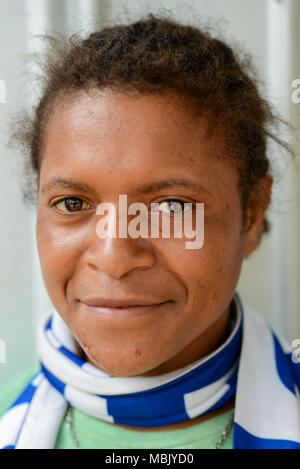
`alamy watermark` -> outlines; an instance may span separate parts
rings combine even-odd
[[[164,238],[171,238],[171,227],[174,232],[174,238],[183,238],[194,239],[194,241],[186,241],[185,244],[186,249],[199,249],[203,246],[204,240],[204,203],[194,203],[180,201],[185,206],[183,211],[181,204],[178,210],[171,209],[171,211],[163,212],[160,208],[161,203],[151,203],[151,212],[150,231],[149,226],[148,208],[146,204],[139,202],[133,203],[127,208],[127,194],[119,194],[119,229],[118,236],[116,232],[117,221],[116,206],[109,202],[101,203],[97,206],[96,215],[103,215],[108,211],[107,215],[100,219],[96,227],[96,231],[99,238],[126,238],[129,236],[132,238],[160,238],[160,229]],[[196,228],[193,230],[193,205],[196,206],[195,220]],[[137,215],[128,224],[127,219],[127,215]],[[167,203],[177,199],[166,200],[163,201]]]
[[[6,363],[6,344],[4,340],[2,339],[0,339],[0,365]]]
[[[300,339],[294,339],[292,342],[291,346],[293,350],[291,357],[293,363],[300,363]]]
[[[5,104],[6,102],[6,84],[5,80],[1,79],[0,80],[0,104]]]
[[[294,87],[295,89],[291,94],[291,99],[294,104],[298,104],[300,101],[300,78],[298,78],[293,80],[291,85],[293,89]]]

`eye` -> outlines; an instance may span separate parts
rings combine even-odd
[[[191,207],[192,203],[188,203],[182,200],[174,199],[168,199],[161,202],[159,202],[159,210],[163,213],[171,213],[175,214],[183,212],[185,212],[191,209]]]
[[[89,209],[91,207],[88,203],[81,199],[76,197],[69,197],[60,200],[52,204],[52,206],[55,206],[58,211],[65,213],[80,212],[80,211]]]

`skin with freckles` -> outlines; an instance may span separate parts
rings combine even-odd
[[[53,305],[63,318],[81,347],[88,361],[112,376],[154,376],[180,368],[210,353],[228,337],[229,308],[239,277],[244,257],[255,250],[270,196],[272,180],[269,176],[263,181],[268,195],[248,209],[248,221],[243,231],[237,170],[229,160],[216,158],[216,142],[206,137],[204,119],[196,118],[175,96],[171,99],[157,95],[143,95],[131,96],[120,93],[94,91],[88,94],[81,92],[59,101],[54,108],[45,129],[39,185],[39,197],[37,219],[37,241],[40,261],[45,285]],[[132,202],[144,202],[149,208],[151,203],[172,200],[204,204],[204,244],[200,250],[185,249],[186,238],[111,238],[101,239],[97,236],[96,227],[99,217],[95,212],[99,203],[108,202],[115,204],[117,213],[119,194],[127,194],[128,207]],[[137,298],[148,303],[166,303],[148,314],[126,317],[103,315],[87,304],[88,299],[99,298]],[[176,185],[140,192],[143,186],[156,182],[184,178],[200,187],[196,188]],[[169,425],[164,428],[179,428],[205,420],[206,415],[192,421]]]

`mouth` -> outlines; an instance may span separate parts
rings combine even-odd
[[[121,305],[119,301],[118,306],[111,306],[111,302],[97,303],[94,301],[81,301],[82,304],[91,311],[102,316],[106,317],[110,317],[118,319],[127,319],[131,317],[137,317],[156,313],[166,307],[173,303],[173,301],[168,300],[160,303],[148,304],[128,304],[128,302],[123,302]],[[118,303],[116,300],[114,304]]]

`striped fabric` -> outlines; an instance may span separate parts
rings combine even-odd
[[[300,400],[299,396],[300,366],[291,359],[291,351],[285,342],[270,329],[259,315],[249,305],[243,305],[237,291],[232,302],[232,330],[227,340],[211,354],[175,371],[157,376],[143,377],[111,377],[81,358],[79,347],[66,325],[54,309],[41,323],[38,334],[38,350],[42,369],[31,381],[22,393],[0,420],[0,449],[41,448],[54,448],[59,429],[65,416],[68,404],[88,414],[111,423],[118,423],[136,426],[155,427],[191,419],[218,408],[235,394],[234,432],[233,436],[234,448],[300,448]]]

